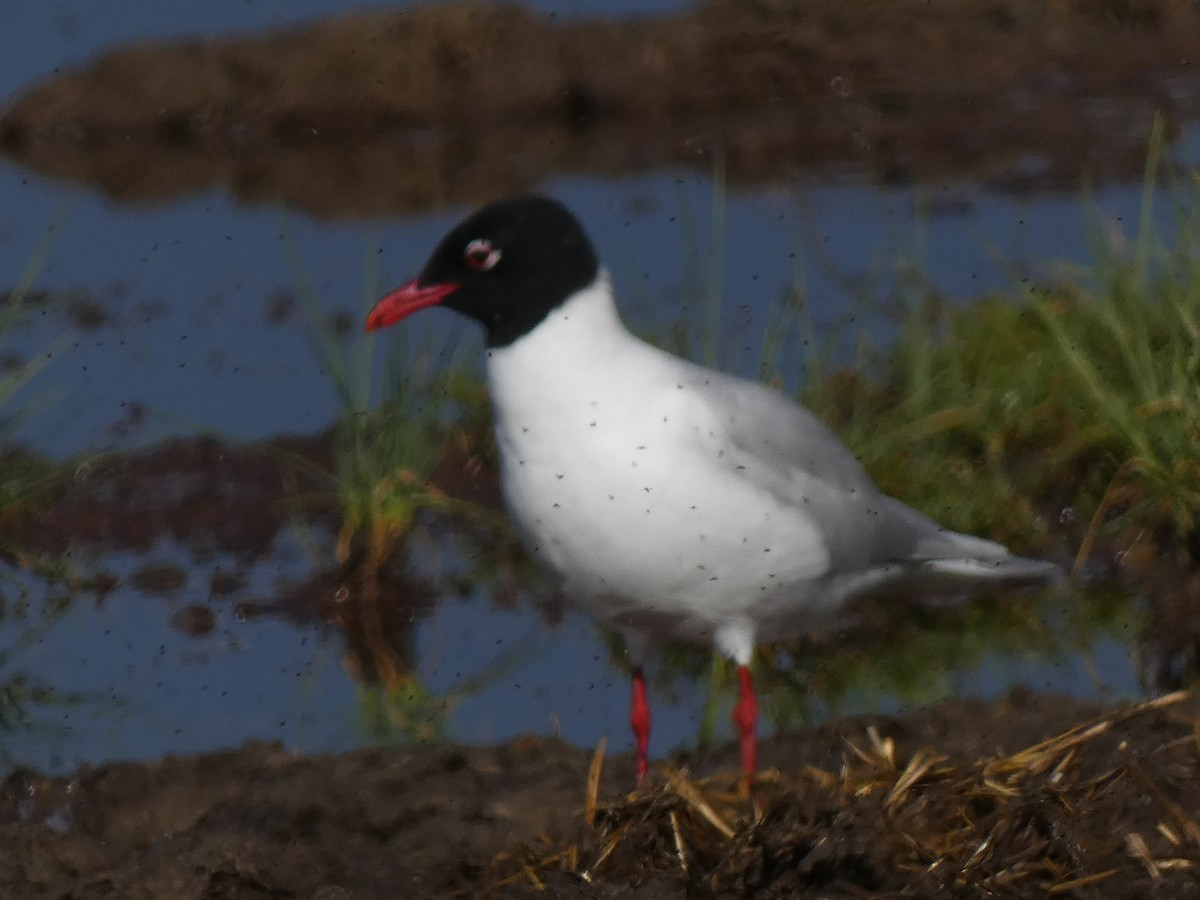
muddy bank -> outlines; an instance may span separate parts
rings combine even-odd
[[[161,201],[221,184],[246,202],[283,202],[325,215],[400,213],[482,200],[570,174],[626,175],[671,165],[711,172],[718,153],[735,182],[786,181],[815,168],[862,169],[890,179],[965,176],[1011,187],[1077,187],[1081,176],[1122,177],[1140,174],[1150,121],[1161,110],[1174,127],[1200,112],[1195,48],[1200,46],[1200,9],[1188,0],[1084,0],[1048,5],[1036,0],[1007,0],[981,5],[938,0],[784,2],[713,0],[688,13],[629,21],[557,21],[516,7],[468,2],[390,12],[362,13],[263,37],[192,40],[118,48],[89,66],[28,87],[0,113],[0,153],[52,176],[90,183],[122,199]]]
[[[11,502],[0,518],[0,547],[18,547],[29,556],[67,555],[73,547],[145,551],[167,536],[200,556],[227,552],[249,561],[268,553],[280,530],[295,518],[336,533],[342,514],[335,460],[340,437],[335,428],[314,435],[287,437],[244,445],[210,436],[171,439],[137,451],[96,455],[64,471],[13,448],[0,455],[0,470],[23,475],[31,484],[27,501]],[[447,442],[440,460],[431,473],[431,483],[446,495],[491,509],[500,509],[500,494],[496,473],[475,460],[481,449],[459,429]]]
[[[0,832],[9,851],[0,855],[0,894],[13,900],[48,897],[336,898],[513,896],[614,897],[861,895],[863,891],[908,896],[1035,896],[1057,885],[1064,896],[1195,896],[1200,832],[1191,814],[1200,804],[1200,762],[1195,701],[1187,695],[1138,710],[1107,710],[1055,696],[1016,695],[994,705],[959,700],[898,719],[859,717],[764,742],[756,813],[731,790],[730,778],[703,779],[736,766],[735,747],[669,762],[690,767],[686,777],[655,770],[646,789],[626,797],[633,766],[625,754],[605,759],[593,825],[584,823],[590,753],[552,741],[530,739],[492,748],[439,747],[365,750],[334,757],[297,758],[278,747],[251,745],[227,753],[89,768],[61,781],[18,770],[0,785]],[[1088,728],[1015,756],[1076,722]]]

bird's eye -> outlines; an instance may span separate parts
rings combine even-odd
[[[501,251],[493,246],[490,241],[483,239],[475,239],[468,244],[464,253],[464,257],[468,265],[475,270],[484,271],[491,270],[499,261],[501,257]]]

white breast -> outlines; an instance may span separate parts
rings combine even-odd
[[[576,295],[530,333],[509,347],[489,350],[488,369],[505,497],[514,523],[531,551],[564,578],[569,598],[603,619],[687,639],[704,640],[725,621],[775,615],[779,605],[828,574],[830,559],[817,524],[802,512],[734,474],[719,459],[727,448],[717,415],[679,381],[687,364],[632,337],[616,316],[606,276],[591,288]]]

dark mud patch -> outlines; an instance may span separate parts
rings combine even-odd
[[[93,548],[147,551],[164,538],[173,539],[199,553],[226,552],[252,559],[266,551],[293,510],[288,501],[299,492],[328,489],[311,476],[305,480],[288,469],[287,460],[297,461],[296,470],[332,471],[332,435],[324,434],[310,438],[280,439],[257,446],[237,446],[209,437],[172,440],[142,451],[101,456],[80,463],[72,472],[45,475],[47,485],[33,495],[33,502],[17,504],[0,519],[0,545],[19,547],[29,555],[60,556],[81,545]],[[17,451],[12,451],[1,464],[6,470],[31,464]],[[324,510],[329,517],[333,497]]]
[[[591,754],[554,741],[524,740],[492,748],[439,747],[365,750],[334,757],[297,758],[277,746],[250,745],[232,752],[84,769],[64,780],[17,770],[0,787],[0,830],[9,851],[0,856],[0,894],[13,900],[49,897],[335,898],[511,896],[587,897],[908,896],[1043,896],[1054,888],[1067,897],[1195,897],[1200,850],[1200,762],[1195,701],[1186,695],[1134,709],[1105,710],[1059,697],[1020,695],[992,705],[960,700],[900,718],[858,717],[766,741],[754,808],[735,794],[729,773],[736,764],[736,748],[672,761],[635,794],[623,795],[633,775],[629,757],[606,759],[593,807],[586,785]]]
[[[52,78],[14,98],[0,117],[0,152],[39,171],[96,185],[125,199],[160,200],[222,185],[246,202],[278,201],[326,215],[395,213],[476,201],[529,188],[545,178],[577,173],[623,175],[668,166],[712,170],[717,153],[734,182],[785,181],[816,167],[865,170],[892,180],[963,175],[1015,188],[1078,185],[1079,178],[1140,175],[1152,116],[1161,111],[1174,127],[1200,111],[1195,47],[1200,46],[1200,10],[1189,0],[1077,0],[1049,5],[1037,0],[1002,0],[985,4],[919,0],[784,2],[714,0],[683,14],[623,21],[559,21],[515,7],[467,2],[390,12],[356,14],[259,38],[203,39],[139,45],[113,51],[86,68]]]
[[[337,434],[331,430],[309,436],[279,438],[255,444],[237,444],[209,436],[174,439],[138,451],[98,455],[65,472],[14,449],[0,456],[0,472],[37,472],[27,478],[42,483],[29,489],[30,502],[13,503],[0,518],[0,547],[18,547],[29,556],[62,556],[78,545],[94,549],[148,551],[164,538],[172,539],[201,557],[223,552],[249,561],[269,552],[280,530],[293,518],[304,518],[310,525],[336,532],[340,522],[340,502],[334,474]],[[491,508],[501,505],[496,474],[474,460],[479,448],[461,438],[450,442],[431,476],[431,483],[448,496]],[[150,573],[144,578],[146,589],[154,593],[163,580]],[[228,585],[222,580],[213,589],[220,594]]]
[[[607,865],[613,880],[654,875],[667,888],[717,896],[860,896],[864,893],[917,896],[1042,896],[1053,894],[1184,896],[1197,885],[1194,867],[1200,859],[1200,834],[1191,812],[1195,793],[1185,784],[1196,770],[1199,746],[1189,728],[1192,712],[1159,718],[1148,704],[1132,710],[1114,710],[1011,754],[1003,751],[980,758],[955,758],[961,747],[942,752],[927,746],[897,754],[898,743],[869,728],[865,741],[845,738],[849,751],[834,768],[810,764],[800,773],[777,771],[762,777],[753,810],[739,799],[730,776],[693,782],[684,775],[668,776],[665,788],[598,810],[599,827],[582,848],[582,869],[596,882]],[[1178,695],[1157,701],[1166,707],[1191,697]]]

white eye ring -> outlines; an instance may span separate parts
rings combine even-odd
[[[467,246],[464,252],[464,257],[469,266],[480,271],[487,271],[492,269],[499,261],[502,255],[500,250],[496,248],[487,239],[474,239]]]

